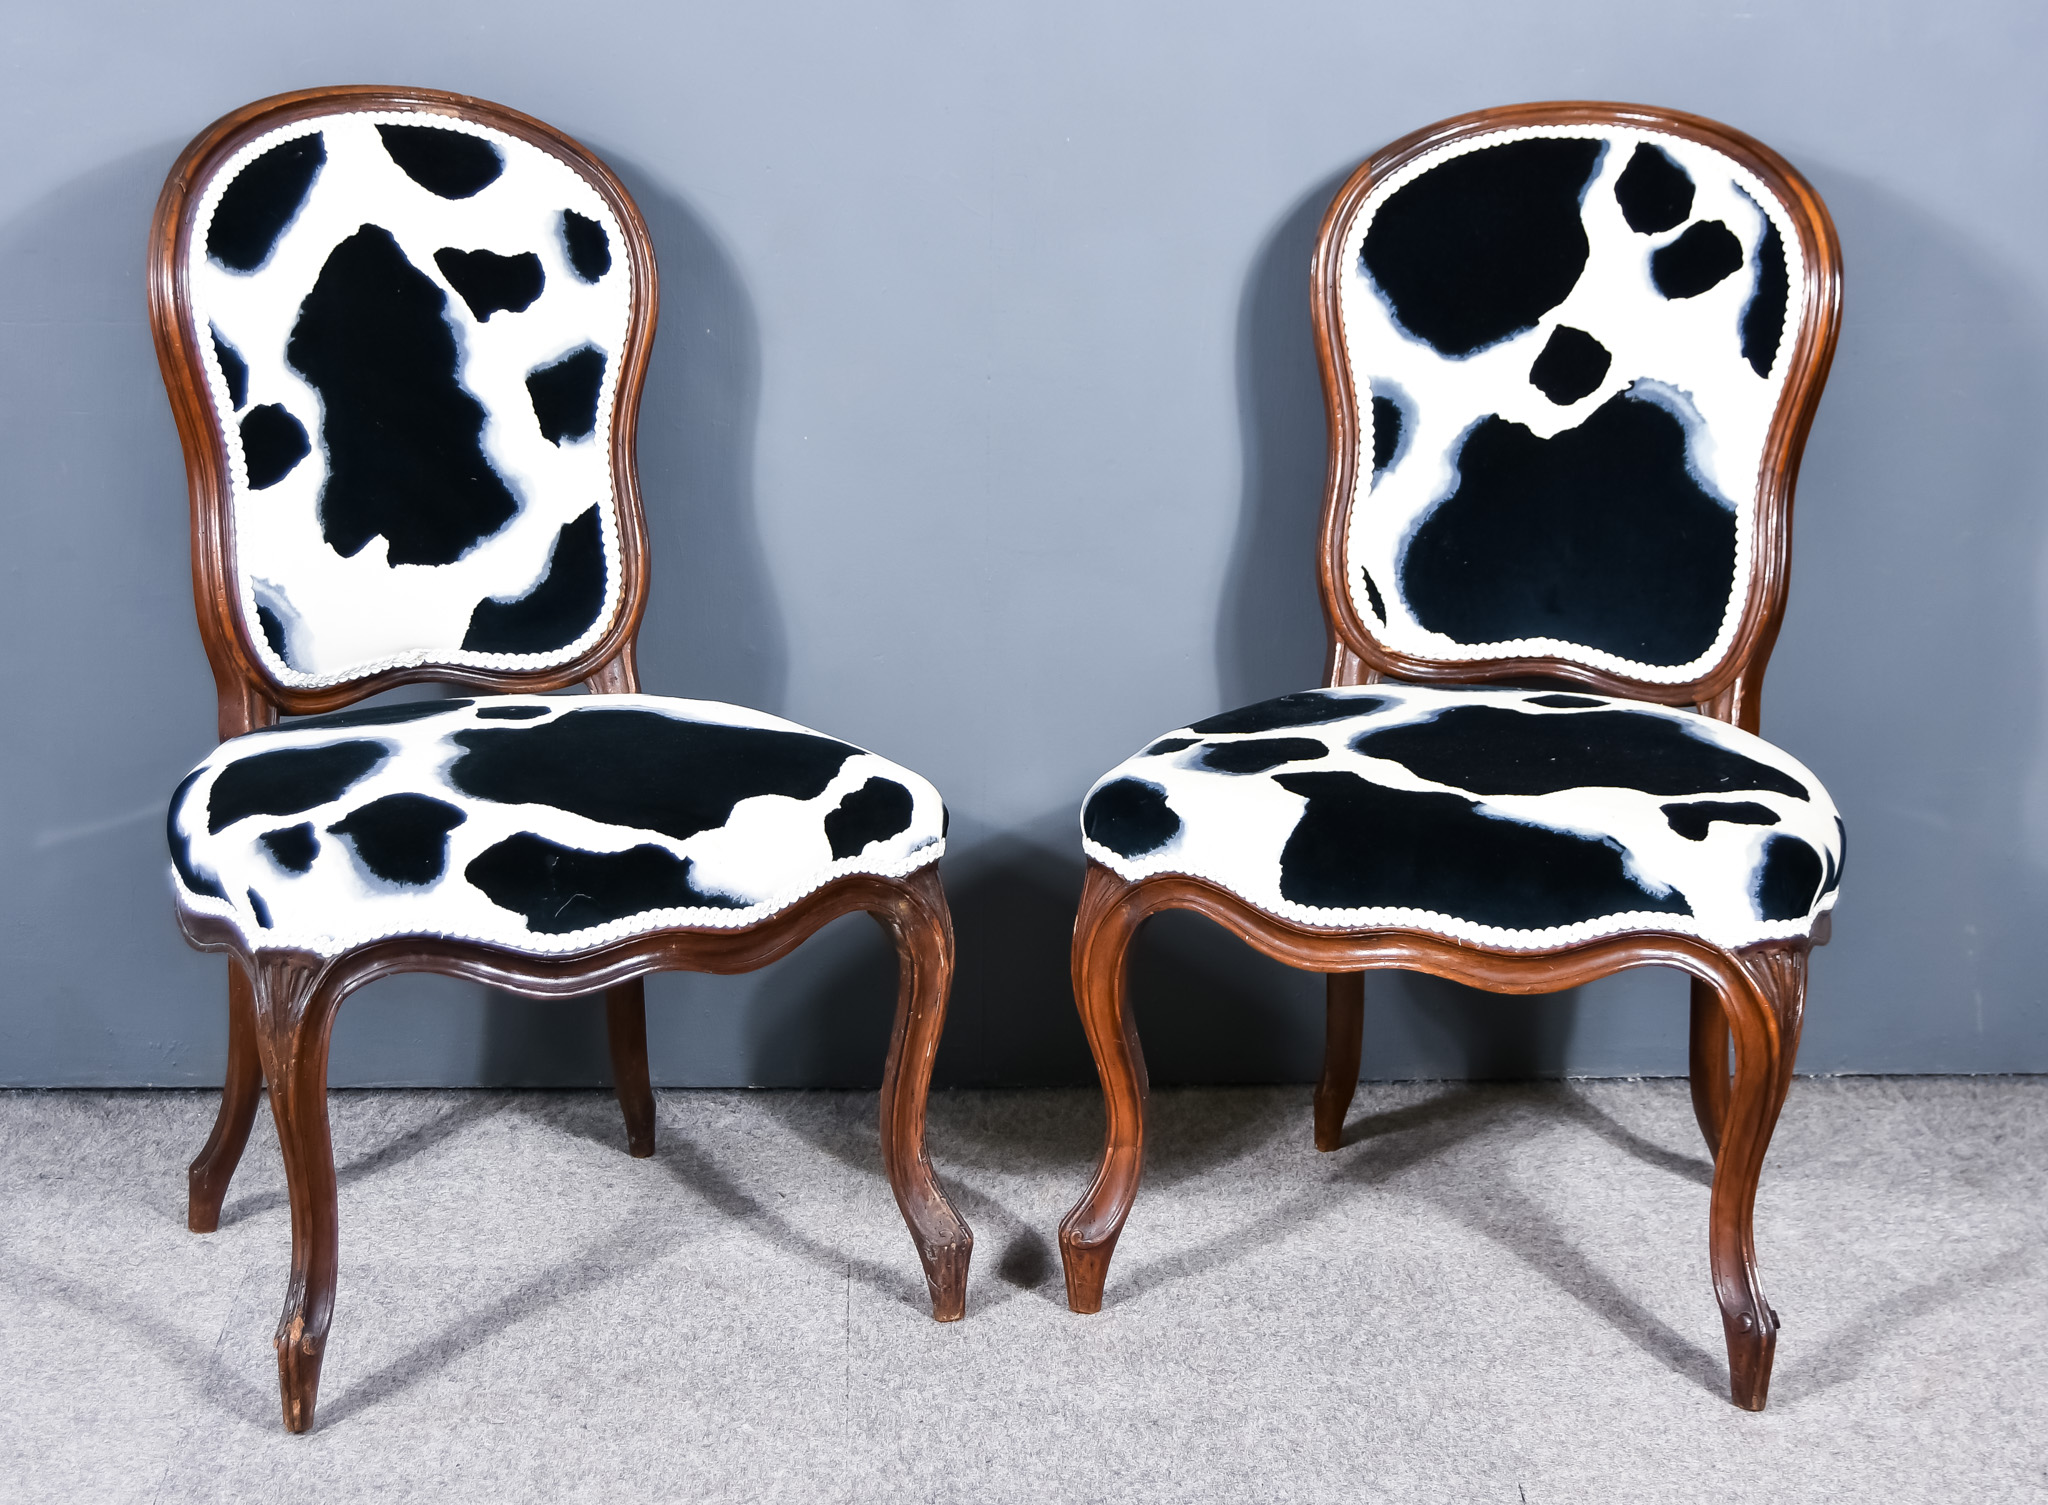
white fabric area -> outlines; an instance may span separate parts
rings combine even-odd
[[[1832,909],[1844,846],[1836,809],[1817,779],[1797,761],[1755,736],[1697,713],[1571,692],[1574,701],[1599,702],[1578,711],[1534,704],[1545,692],[1378,684],[1310,693],[1366,703],[1357,711],[1326,722],[1230,733],[1181,729],[1154,741],[1193,743],[1173,750],[1137,754],[1103,776],[1089,796],[1120,780],[1136,780],[1161,791],[1180,828],[1157,848],[1130,857],[1087,837],[1084,804],[1084,846],[1088,856],[1131,882],[1168,873],[1206,879],[1269,913],[1307,925],[1337,929],[1411,927],[1498,949],[1542,950],[1633,930],[1681,931],[1730,948],[1809,935],[1816,917]],[[1654,893],[1681,892],[1693,912],[1621,911],[1566,925],[1521,930],[1488,923],[1485,916],[1392,905],[1348,909],[1313,907],[1283,895],[1283,852],[1310,802],[1274,779],[1298,774],[1354,774],[1388,791],[1452,793],[1478,799],[1478,816],[1592,838],[1619,851],[1627,877]],[[1610,710],[1673,722],[1697,738],[1790,776],[1810,793],[1806,800],[1775,790],[1715,790],[1689,795],[1592,784],[1548,793],[1492,796],[1423,778],[1399,762],[1354,752],[1349,743],[1361,733],[1428,723],[1452,707],[1495,706],[1535,719]],[[1800,838],[1821,855],[1826,877],[1807,912],[1793,919],[1762,920],[1755,897],[1766,843],[1779,834]],[[1280,738],[1314,740],[1325,754],[1248,775],[1199,767],[1208,748]],[[1713,821],[1700,841],[1675,830],[1663,807],[1690,800],[1768,807],[1770,824]],[[1451,828],[1428,861],[1457,866],[1459,830]],[[1369,837],[1357,847],[1362,868],[1376,859]]]
[[[1345,543],[1345,576],[1358,613],[1385,646],[1419,658],[1452,661],[1491,657],[1555,657],[1617,672],[1645,682],[1678,684],[1704,676],[1726,656],[1747,599],[1763,451],[1803,315],[1804,278],[1799,239],[1787,211],[1753,174],[1717,151],[1674,136],[1625,127],[1543,127],[1501,131],[1468,138],[1408,164],[1375,188],[1358,209],[1343,247],[1342,338],[1353,378],[1362,468]],[[1399,562],[1418,525],[1459,483],[1454,457],[1467,431],[1494,413],[1545,440],[1578,425],[1620,392],[1630,388],[1667,406],[1686,428],[1689,464],[1698,480],[1736,514],[1736,569],[1719,635],[1704,655],[1683,665],[1646,665],[1591,646],[1545,638],[1467,644],[1422,627],[1401,594]],[[1362,264],[1361,253],[1379,206],[1414,179],[1465,153],[1533,137],[1600,139],[1607,145],[1582,198],[1581,218],[1591,250],[1572,292],[1528,330],[1462,358],[1447,357],[1399,327]],[[1631,230],[1615,197],[1615,183],[1643,141],[1660,148],[1690,173],[1696,191],[1690,215],[1666,232],[1648,235]],[[1650,279],[1651,254],[1707,219],[1723,222],[1742,243],[1745,269],[1695,297],[1666,299]],[[1757,280],[1753,269],[1768,215],[1776,222],[1788,266],[1789,295],[1778,355],[1768,377],[1759,377],[1742,355],[1738,326]],[[1613,359],[1595,390],[1567,406],[1554,403],[1529,380],[1532,366],[1560,324],[1594,335]],[[1374,477],[1373,389],[1400,392],[1407,414],[1397,462]],[[1384,611],[1376,610],[1361,580],[1362,568],[1379,584]]]
[[[211,179],[196,214],[188,269],[194,319],[232,474],[236,584],[253,649],[279,684],[328,686],[401,665],[436,663],[526,669],[573,660],[597,641],[617,613],[622,588],[611,462],[612,416],[631,303],[632,276],[622,229],[600,196],[569,166],[529,143],[469,122],[432,114],[354,112],[301,121],[249,143]],[[317,507],[327,473],[318,393],[288,363],[285,351],[302,303],[335,247],[369,223],[388,229],[412,265],[442,289],[460,354],[460,383],[490,414],[482,435],[485,454],[520,505],[513,520],[451,564],[389,566],[382,536],[345,559],[324,540]],[[605,606],[581,638],[547,655],[480,652],[460,647],[478,602],[522,598],[545,576],[559,528],[598,504],[607,576]],[[240,170],[281,142],[318,132],[327,155],[300,209],[261,268],[242,274],[208,259],[207,233],[222,194]],[[448,200],[415,183],[387,153],[376,130],[378,123],[435,127],[487,139],[504,159],[503,173],[471,198]],[[248,364],[247,410],[279,404],[302,424],[314,450],[277,484],[252,492],[235,412],[208,334],[211,325]],[[594,434],[556,446],[540,432],[525,384],[526,375],[587,343],[607,355]],[[540,257],[545,279],[543,294],[523,312],[499,311],[479,322],[436,265],[434,252],[447,248]],[[580,280],[568,263],[560,226],[564,209],[599,222],[610,241],[611,268],[593,284]],[[256,627],[259,601],[288,625],[291,665],[281,661]]]
[[[386,936],[463,938],[528,953],[566,954],[671,927],[743,928],[767,918],[836,878],[860,872],[901,878],[939,859],[944,850],[945,808],[931,783],[878,756],[853,747],[821,793],[806,799],[767,792],[738,800],[723,824],[681,840],[655,830],[598,821],[546,803],[500,803],[461,791],[450,780],[450,766],[465,755],[454,734],[482,730],[521,736],[588,712],[639,710],[683,722],[821,736],[787,720],[729,704],[638,695],[556,697],[489,696],[394,724],[282,726],[232,739],[202,763],[170,812],[170,840],[185,843],[191,870],[225,890],[225,899],[191,891],[173,867],[172,884],[183,912],[227,919],[250,948],[300,949],[329,956]],[[525,832],[584,853],[615,853],[652,846],[689,862],[689,885],[738,906],[653,909],[567,933],[539,933],[520,912],[496,904],[464,875],[469,864],[494,845]],[[246,815],[209,834],[208,797],[224,769],[261,754],[367,740],[381,744],[388,756],[338,795],[287,812]],[[438,878],[424,885],[388,882],[369,870],[351,839],[329,830],[366,805],[393,795],[427,796],[459,809]],[[826,818],[871,780],[891,781],[909,792],[909,824],[845,857],[834,857]],[[265,833],[309,822],[319,845],[307,872],[288,872],[261,840]],[[532,720],[495,719],[488,714],[524,706],[546,712]],[[677,765],[667,777],[687,786],[694,770]],[[617,779],[615,771],[590,768],[591,782]],[[418,705],[366,708],[408,714]]]

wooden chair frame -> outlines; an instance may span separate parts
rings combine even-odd
[[[1798,464],[1833,354],[1839,321],[1841,249],[1820,197],[1785,160],[1742,133],[1703,118],[1635,105],[1569,102],[1510,106],[1456,117],[1399,140],[1367,159],[1338,193],[1323,223],[1311,271],[1314,324],[1331,442],[1318,575],[1329,640],[1325,683],[1339,687],[1395,679],[1423,683],[1566,682],[1609,694],[1691,708],[1755,732],[1763,673],[1783,617],[1789,560],[1791,508]],[[1345,588],[1344,547],[1360,475],[1359,421],[1343,337],[1340,292],[1347,232],[1369,192],[1408,162],[1449,143],[1504,127],[1577,124],[1639,126],[1702,142],[1746,166],[1782,199],[1798,231],[1804,266],[1804,315],[1791,343],[1788,376],[1765,448],[1754,537],[1756,560],[1740,624],[1728,654],[1702,677],[1682,685],[1650,684],[1564,659],[1423,660],[1380,644]],[[1403,928],[1316,929],[1263,913],[1214,883],[1171,873],[1131,883],[1091,860],[1076,923],[1072,961],[1074,993],[1105,1092],[1109,1127],[1094,1183],[1061,1222],[1059,1240],[1071,1309],[1099,1311],[1109,1263],[1141,1177],[1147,1076],[1124,985],[1129,944],[1139,924],[1162,909],[1186,909],[1207,916],[1271,958],[1328,976],[1325,1060],[1313,1103],[1316,1148],[1335,1151],[1360,1072],[1365,971],[1389,968],[1416,970],[1498,993],[1543,994],[1642,966],[1671,966],[1691,975],[1690,1077],[1695,1114],[1715,1163],[1710,1212],[1711,1274],[1726,1333],[1732,1400],[1758,1411],[1766,1402],[1778,1321],[1763,1294],[1754,1256],[1753,1209],[1762,1163],[1791,1079],[1801,1029],[1809,951],[1829,938],[1824,914],[1810,939],[1730,950],[1677,932],[1638,931],[1545,951],[1509,951]]]
[[[538,120],[485,101],[436,90],[366,87],[308,89],[256,102],[221,119],[192,142],[169,174],[152,226],[148,279],[151,328],[185,456],[190,495],[196,616],[217,689],[221,740],[276,724],[280,715],[327,712],[406,682],[456,683],[502,692],[541,692],[583,684],[593,693],[636,693],[635,639],[647,597],[646,534],[634,460],[637,414],[655,329],[659,287],[646,223],[614,175],[581,145]],[[213,413],[186,278],[197,205],[210,179],[246,142],[284,125],[342,110],[393,110],[479,122],[529,142],[567,164],[603,197],[625,232],[633,299],[612,424],[612,459],[622,572],[622,603],[606,636],[574,662],[541,671],[507,672],[452,665],[398,667],[338,685],[306,689],[277,683],[254,650],[235,584],[228,456]],[[375,941],[329,959],[296,950],[252,950],[228,922],[180,913],[181,926],[197,948],[228,952],[230,1041],[223,1098],[211,1136],[189,1169],[189,1228],[213,1232],[266,1082],[286,1166],[292,1222],[292,1270],[276,1340],[285,1426],[296,1433],[311,1427],[336,1284],[339,1207],[326,1104],[328,1048],[335,1011],[352,991],[393,972],[435,972],[534,998],[604,994],[611,1061],[632,1155],[653,1155],[655,1114],[647,1059],[643,976],[657,970],[745,973],[783,956],[824,924],[859,909],[873,914],[899,951],[899,1001],[880,1094],[884,1167],[922,1263],[936,1320],[961,1318],[973,1236],[936,1182],[924,1141],[925,1104],[954,969],[954,932],[935,864],[900,879],[858,874],[833,881],[784,911],[747,928],[675,927],[580,953],[542,956],[425,935]]]

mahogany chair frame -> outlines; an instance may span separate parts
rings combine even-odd
[[[1313,316],[1330,442],[1318,579],[1329,639],[1325,684],[1563,682],[1638,700],[1690,708],[1756,732],[1763,674],[1783,616],[1788,578],[1791,512],[1798,465],[1833,355],[1839,323],[1841,259],[1835,228],[1821,199],[1789,163],[1745,134],[1704,118],[1634,104],[1570,102],[1516,105],[1462,115],[1402,138],[1370,157],[1340,190],[1324,219],[1311,269]],[[1359,418],[1344,341],[1340,293],[1347,232],[1369,192],[1405,164],[1444,145],[1500,128],[1543,125],[1635,125],[1699,142],[1734,158],[1778,194],[1797,229],[1804,267],[1804,314],[1790,344],[1788,377],[1764,450],[1754,533],[1755,563],[1739,627],[1729,652],[1701,678],[1679,685],[1653,684],[1563,659],[1422,660],[1379,643],[1345,587],[1344,547],[1361,474]],[[1829,916],[1821,916],[1810,939],[1728,949],[1677,932],[1637,931],[1544,951],[1494,949],[1403,927],[1321,930],[1263,913],[1214,883],[1170,873],[1132,883],[1090,860],[1073,938],[1074,995],[1104,1088],[1109,1122],[1095,1181],[1061,1222],[1059,1240],[1071,1310],[1098,1312],[1111,1257],[1141,1178],[1147,1075],[1124,984],[1130,939],[1146,917],[1169,908],[1201,913],[1275,960],[1327,975],[1326,1056],[1313,1100],[1316,1148],[1337,1150],[1360,1072],[1365,971],[1412,969],[1502,994],[1544,994],[1645,965],[1675,968],[1691,975],[1690,1076],[1694,1112],[1714,1161],[1709,1233],[1712,1279],[1725,1330],[1733,1402],[1750,1411],[1764,1408],[1779,1324],[1758,1279],[1752,1217],[1762,1163],[1790,1081],[1801,1028],[1810,947],[1828,940]]]
[[[193,141],[170,172],[152,223],[148,277],[151,328],[186,461],[192,522],[192,569],[198,625],[217,688],[221,740],[277,724],[279,716],[328,712],[407,682],[455,683],[498,692],[545,692],[582,684],[593,694],[638,692],[634,647],[647,596],[647,539],[634,459],[638,410],[656,325],[659,292],[652,245],[642,216],[610,169],[579,143],[534,118],[477,98],[427,89],[356,86],[304,90],[259,101],[223,117]],[[270,130],[341,110],[391,110],[477,122],[529,142],[572,168],[605,200],[624,232],[633,293],[610,439],[623,587],[617,618],[602,639],[574,661],[546,670],[513,672],[434,664],[389,669],[338,685],[306,689],[277,683],[255,651],[236,587],[228,457],[209,393],[186,279],[194,218],[207,183],[240,147]],[[337,1187],[326,1106],[328,1051],[335,1011],[352,991],[393,972],[435,972],[544,1000],[603,993],[614,1078],[632,1156],[654,1154],[655,1108],[647,1058],[643,976],[658,970],[742,973],[773,962],[842,914],[870,912],[899,952],[899,998],[880,1099],[884,1168],[922,1264],[936,1320],[961,1318],[973,1236],[936,1181],[924,1140],[926,1100],[953,974],[955,938],[935,863],[901,879],[858,874],[833,881],[782,912],[747,928],[673,927],[581,953],[539,956],[474,942],[417,936],[375,941],[330,958],[292,950],[251,949],[228,922],[180,914],[192,945],[229,954],[229,1050],[223,1098],[210,1138],[189,1169],[188,1223],[193,1232],[213,1232],[266,1083],[287,1171],[292,1229],[291,1277],[275,1340],[285,1426],[296,1433],[311,1427],[338,1272]]]

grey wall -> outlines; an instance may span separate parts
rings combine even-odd
[[[1814,180],[1838,217],[1849,273],[1843,340],[1800,490],[1792,605],[1770,680],[1764,730],[1821,774],[1848,818],[1852,852],[1833,945],[1816,959],[1803,1070],[2048,1071],[2048,548],[2040,420],[2048,363],[2048,25],[2032,3],[1391,3],[871,5],[458,2],[10,6],[0,185],[0,465],[6,714],[0,737],[0,1082],[217,1083],[224,1046],[223,962],[187,951],[171,919],[160,824],[167,792],[212,743],[212,689],[191,619],[182,469],[143,319],[143,237],[161,178],[186,140],[220,113],[263,94],[331,81],[427,83],[509,102],[583,138],[618,169],[648,215],[664,272],[664,315],[641,431],[656,574],[641,663],[652,690],[744,700],[862,742],[931,776],[949,797],[961,968],[941,1070],[948,1081],[1078,1081],[1088,1069],[1064,974],[1079,872],[1074,807],[1092,777],[1163,728],[1317,679],[1321,637],[1310,572],[1324,445],[1308,326],[1305,266],[1320,210],[1358,158],[1446,114],[1526,98],[1650,100],[1728,120],[1775,145]],[[649,989],[657,1077],[676,1084],[874,1082],[886,1034],[892,965],[875,929],[856,917],[750,979],[658,978]],[[1417,977],[1372,985],[1368,1076],[1681,1072],[1684,983],[1644,974],[1547,1000],[1492,1000]],[[1155,1080],[1306,1079],[1320,1053],[1320,984],[1260,961],[1200,922],[1168,916],[1142,948],[1135,974]],[[490,998],[468,986],[418,978],[378,984],[343,1010],[333,1068],[339,1082],[602,1081],[599,1011]]]

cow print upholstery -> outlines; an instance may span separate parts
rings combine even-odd
[[[1209,880],[1268,913],[1315,927],[1414,927],[1478,945],[1537,950],[1640,929],[1680,931],[1729,947],[1806,936],[1834,903],[1843,860],[1843,829],[1830,798],[1808,770],[1759,738],[1697,713],[1578,693],[1378,685],[1297,693],[1213,717],[1160,738],[1097,782],[1082,809],[1086,853],[1130,882],[1172,872]]]
[[[1658,131],[1605,125],[1510,128],[1464,138],[1407,163],[1369,191],[1349,227],[1341,287],[1342,333],[1369,470],[1352,501],[1343,574],[1359,617],[1380,643],[1421,660],[1558,657],[1652,683],[1685,683],[1706,676],[1730,652],[1750,587],[1762,461],[1805,308],[1800,242],[1786,209],[1753,173],[1713,148]]]
[[[536,145],[473,122],[443,117],[344,110],[285,126],[242,147],[204,187],[187,261],[191,305],[230,474],[236,591],[255,651],[277,683],[298,688],[343,683],[395,667],[436,663],[526,671],[572,661],[597,643],[619,613],[623,592],[610,434],[633,297],[627,241],[608,204],[574,168]]]
[[[249,948],[294,948],[329,956],[386,936],[468,939],[527,953],[567,953],[674,926],[740,928],[769,917],[834,879],[854,872],[903,877],[942,856],[946,811],[930,783],[878,756],[775,717],[729,705],[637,695],[558,697],[520,695],[379,705],[301,719],[227,741],[179,785],[167,820],[177,901],[185,912],[229,920]]]

